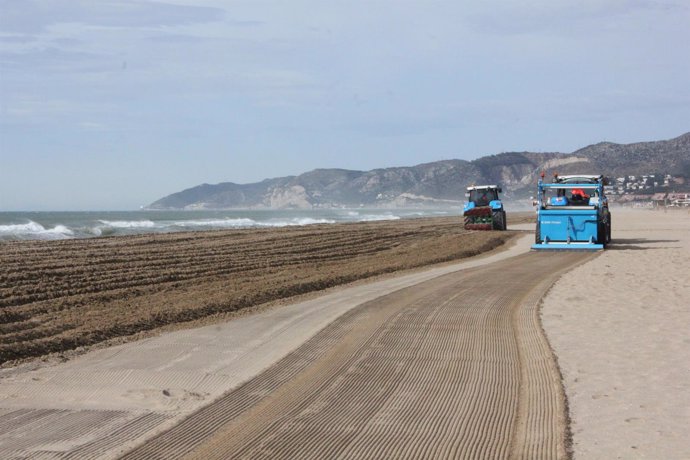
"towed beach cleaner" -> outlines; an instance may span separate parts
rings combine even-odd
[[[611,241],[611,217],[604,189],[607,180],[601,175],[577,175],[559,176],[555,173],[552,183],[544,183],[544,172],[538,182],[537,209],[537,219],[533,249],[570,249],[597,250],[602,249]]]
[[[506,213],[499,197],[502,189],[496,185],[483,185],[481,186],[473,186],[467,187],[466,192],[467,201],[464,206],[464,228],[468,230],[507,230]]]

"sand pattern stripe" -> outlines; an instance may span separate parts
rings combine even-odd
[[[502,245],[514,232],[469,232],[461,228],[456,217],[386,222],[326,225],[265,230],[256,229],[146,235],[59,241],[20,241],[0,242],[0,363],[68,350],[194,321],[222,321],[224,316],[249,307],[321,290],[374,276],[475,255]]]
[[[546,254],[531,253],[485,267],[449,274],[371,301],[349,312],[262,374],[125,456],[125,458],[333,458],[565,458],[564,401],[558,371],[538,320],[538,300],[563,272],[593,257],[589,254],[575,253]]]
[[[119,448],[140,437],[142,433],[152,429],[169,419],[171,415],[150,412],[136,413],[121,411],[35,409],[33,410],[22,409],[9,412],[3,418],[0,427],[0,459],[32,459],[36,458],[57,459],[79,459],[102,458],[106,453],[110,455]]]

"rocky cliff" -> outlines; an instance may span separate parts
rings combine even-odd
[[[464,188],[471,184],[502,184],[506,199],[523,197],[533,192],[540,171],[557,171],[561,174],[586,173],[600,173],[610,176],[661,173],[690,178],[690,132],[675,139],[622,145],[604,142],[586,147],[571,153],[557,153],[511,152],[483,157],[472,161],[446,160],[406,167],[385,168],[368,171],[355,171],[339,169],[318,169],[297,176],[269,179],[253,184],[222,183],[214,185],[205,184],[170,195],[150,204],[149,209],[300,208],[349,206],[386,206],[393,207],[442,205],[464,201]]]

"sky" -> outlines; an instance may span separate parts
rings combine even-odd
[[[324,168],[368,169],[411,165],[452,158],[469,160],[506,151],[570,152],[600,141],[623,143],[669,139],[690,131],[690,26],[690,3],[686,0],[386,0],[246,0],[0,0],[0,211],[38,210],[130,210],[200,183],[247,183]]]

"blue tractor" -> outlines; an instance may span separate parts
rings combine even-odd
[[[466,196],[468,200],[464,206],[464,228],[468,230],[506,230],[507,226],[506,219],[506,213],[498,193],[502,193],[502,189],[496,185],[483,185],[481,186],[473,186],[467,187]]]
[[[606,179],[600,175],[574,175],[562,176],[554,175],[553,181],[549,183],[544,182],[544,173],[538,183],[537,210],[537,219],[533,249],[575,249],[596,250],[603,249],[611,240],[611,216],[604,190]]]

